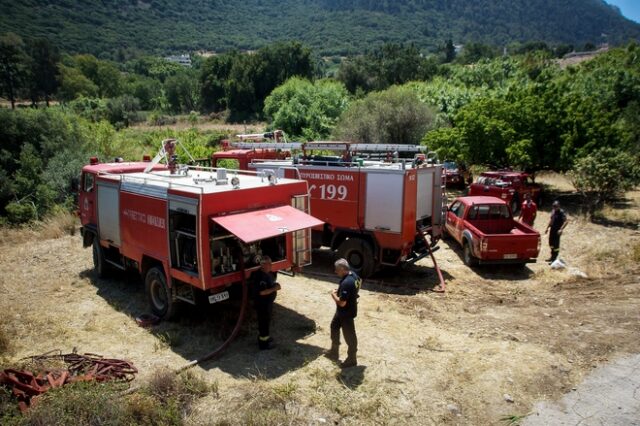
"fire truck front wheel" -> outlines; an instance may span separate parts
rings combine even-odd
[[[146,273],[145,286],[147,295],[152,312],[159,317],[165,319],[171,319],[175,313],[175,304],[172,298],[171,291],[167,284],[164,272],[158,267],[153,267]]]
[[[354,271],[363,278],[371,276],[375,270],[375,261],[372,248],[370,243],[360,238],[349,238],[340,244],[338,248],[338,256],[347,260]]]
[[[93,262],[96,273],[99,278],[104,278],[108,276],[109,269],[109,265],[105,260],[104,251],[99,242],[98,238],[94,236],[93,241],[92,251],[93,257]]]

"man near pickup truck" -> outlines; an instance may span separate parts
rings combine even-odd
[[[537,207],[536,203],[532,201],[531,196],[528,192],[524,196],[525,200],[522,204],[520,211],[519,220],[523,223],[527,224],[529,226],[533,227],[534,222],[537,215]]]
[[[274,301],[275,301],[277,293],[282,287],[276,281],[276,273],[272,271],[272,264],[271,260],[268,256],[264,256],[260,262],[260,268],[252,273],[251,280],[253,285],[254,299],[257,316],[259,333],[258,338],[259,350],[266,350],[274,348],[273,340],[270,336],[270,325]]]
[[[558,201],[554,201],[552,205],[552,211],[549,223],[545,231],[545,235],[550,229],[549,239],[549,243],[551,250],[551,257],[546,261],[550,263],[556,260],[559,254],[560,246],[560,238],[567,223],[566,213],[561,209]]]
[[[336,305],[336,311],[330,325],[331,335],[331,349],[326,353],[327,358],[337,361],[339,357],[340,333],[341,328],[346,343],[348,347],[348,356],[341,365],[342,368],[352,367],[357,365],[356,352],[357,354],[357,338],[354,320],[357,315],[357,304],[358,294],[361,284],[361,279],[352,271],[346,259],[340,259],[335,262],[335,272],[340,278],[340,282],[339,287],[331,292],[331,296]]]

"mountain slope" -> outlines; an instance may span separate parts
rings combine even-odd
[[[72,0],[40,1],[36,0],[0,0],[0,32],[12,31],[24,36],[46,36],[65,50],[73,52],[110,53],[120,50],[140,50],[153,53],[205,50],[252,49],[277,40],[297,39],[321,52],[329,54],[360,52],[371,46],[387,42],[415,43],[422,48],[432,47],[451,37],[455,43],[478,42],[494,44],[507,44],[514,41],[541,40],[554,43],[598,43],[604,41],[619,43],[640,38],[640,25],[624,18],[617,9],[600,0],[424,0],[115,0],[108,1]]]

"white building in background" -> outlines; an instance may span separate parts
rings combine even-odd
[[[182,54],[184,55],[173,55],[165,57],[164,59],[170,62],[179,64],[180,65],[187,67],[191,67],[192,63],[191,60],[190,55],[186,55]]]

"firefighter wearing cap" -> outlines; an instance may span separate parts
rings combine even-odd
[[[258,328],[259,331],[258,340],[259,349],[264,350],[273,349],[273,340],[270,335],[270,324],[272,315],[273,305],[278,292],[281,288],[280,284],[276,282],[276,273],[271,271],[272,265],[271,259],[265,255],[260,262],[260,268],[252,273],[251,278],[253,285],[255,307],[257,312]]]
[[[561,209],[558,201],[554,201],[552,205],[552,211],[548,225],[545,231],[545,235],[549,230],[549,243],[551,251],[551,255],[547,262],[552,262],[556,260],[559,254],[560,246],[560,238],[564,229],[567,224],[567,220],[565,212]]]
[[[531,196],[528,192],[524,196],[525,200],[521,206],[519,218],[520,221],[532,227],[533,227],[534,222],[537,215],[537,207],[536,203],[532,201]]]
[[[330,325],[331,335],[331,348],[327,353],[327,358],[337,361],[339,357],[340,331],[341,330],[348,348],[348,356],[341,365],[342,368],[352,367],[357,365],[357,338],[354,319],[357,317],[357,304],[358,294],[361,284],[361,280],[350,268],[348,262],[344,259],[340,259],[334,263],[335,272],[340,278],[339,286],[331,292],[331,296],[336,305],[336,311]]]

